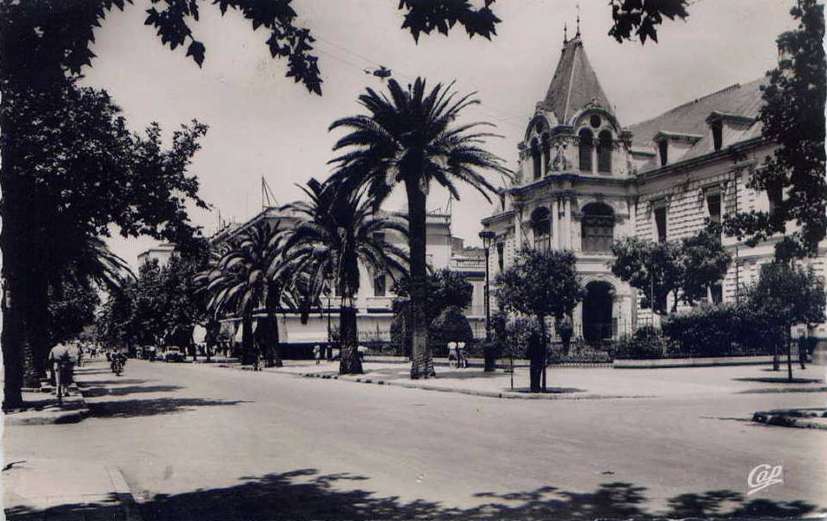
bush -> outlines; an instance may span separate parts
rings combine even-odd
[[[471,327],[461,309],[455,306],[450,306],[442,311],[431,323],[429,341],[432,352],[435,356],[446,356],[448,351],[447,344],[450,342],[465,342],[467,348],[473,341],[473,333]]]
[[[783,337],[779,331],[773,329],[765,319],[748,303],[728,303],[716,305],[701,305],[687,312],[674,315],[663,322],[663,333],[677,344],[672,356],[697,357],[705,357],[751,355],[771,353],[774,342],[783,342]]]
[[[618,359],[656,359],[663,358],[665,354],[673,350],[673,346],[667,338],[657,329],[650,326],[639,328],[632,336],[625,335],[616,342],[612,351],[613,358]]]
[[[733,344],[737,339],[737,335],[740,330],[742,315],[734,304],[722,304],[720,305],[704,305],[698,306],[687,312],[673,315],[667,318],[662,325],[663,333],[679,344],[681,353],[695,357],[727,356],[733,354]]]

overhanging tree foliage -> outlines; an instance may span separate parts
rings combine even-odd
[[[747,237],[750,246],[777,234],[784,234],[783,238],[776,246],[776,258],[780,260],[816,255],[819,243],[827,236],[827,179],[825,175],[825,98],[827,94],[827,64],[823,47],[824,25],[824,6],[815,0],[799,0],[790,12],[799,24],[795,30],[782,33],[777,40],[779,55],[778,67],[767,73],[767,83],[763,88],[763,103],[758,118],[762,126],[762,138],[779,146],[775,150],[754,173],[749,182],[749,187],[769,193],[773,199],[771,211],[742,212],[726,220],[727,232],[740,238]],[[797,231],[787,231],[787,224],[793,222],[801,227]]]
[[[206,133],[206,126],[196,122],[174,133],[168,150],[162,145],[160,128],[154,123],[141,135],[129,131],[119,109],[104,91],[79,87],[69,78],[42,90],[30,88],[4,90],[0,112],[0,124],[3,128],[2,151],[3,228],[0,240],[4,254],[3,269],[6,297],[3,301],[5,324],[2,341],[6,363],[6,399],[10,407],[20,403],[19,389],[24,373],[28,384],[36,386],[49,346],[42,326],[47,313],[49,285],[93,257],[87,245],[110,233],[110,226],[115,225],[123,236],[143,234],[174,240],[191,235],[185,204],[190,200],[203,207],[207,206],[197,196],[198,180],[187,173],[191,157],[199,148],[198,140]]]

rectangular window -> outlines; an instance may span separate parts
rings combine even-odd
[[[385,273],[375,275],[373,280],[374,290],[374,296],[378,297],[382,297],[386,296],[386,277]]]
[[[721,283],[715,284],[710,287],[711,299],[714,304],[720,304],[723,300],[723,289]]]
[[[499,272],[504,272],[504,243],[498,243],[496,247],[497,249],[497,257]]]
[[[657,235],[658,242],[665,242],[667,239],[667,208],[664,206],[655,209],[654,213]]]
[[[718,192],[707,194],[707,207],[710,221],[717,224],[721,224],[722,211],[721,198],[721,194],[722,193]]]

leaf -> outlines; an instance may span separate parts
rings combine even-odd
[[[200,42],[194,39],[187,50],[187,56],[192,56],[193,60],[201,67],[204,60],[205,52],[205,46]]]

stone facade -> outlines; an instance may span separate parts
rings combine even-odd
[[[490,262],[492,277],[512,264],[515,252],[521,247],[571,249],[577,256],[577,267],[587,288],[587,297],[572,313],[576,334],[590,340],[614,338],[658,319],[642,307],[636,291],[610,274],[611,242],[629,236],[658,240],[676,240],[696,234],[708,219],[717,220],[739,211],[766,210],[770,204],[766,193],[759,193],[746,186],[751,174],[772,151],[772,146],[761,139],[760,123],[755,120],[761,103],[760,80],[742,85],[737,84],[676,107],[653,119],[625,127],[619,123],[588,60],[580,36],[564,43],[559,63],[545,99],[537,104],[519,148],[519,163],[514,184],[501,192],[499,204],[492,215],[482,220],[483,228],[496,234]],[[775,238],[753,248],[727,236],[722,243],[733,254],[733,263],[720,288],[710,289],[709,300],[735,300],[741,290],[756,281],[762,264],[772,260]],[[827,240],[815,258],[805,260],[827,279]],[[823,322],[814,333],[827,338],[827,328]]]

